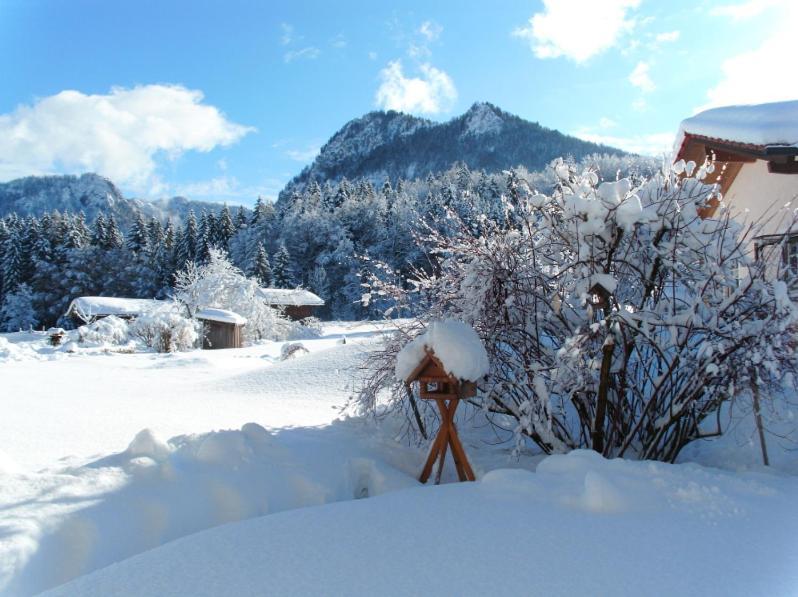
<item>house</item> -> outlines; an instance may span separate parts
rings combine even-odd
[[[231,311],[215,308],[205,308],[198,311],[195,316],[198,321],[202,322],[204,331],[203,336],[203,349],[238,348],[242,348],[242,330],[247,321],[244,317]]]
[[[314,315],[315,311],[318,307],[324,306],[325,301],[312,292],[301,288],[295,289],[259,288],[259,294],[269,306],[282,309],[286,316],[295,321],[303,319]]]
[[[92,322],[98,319],[112,315],[124,319],[132,319],[163,304],[163,302],[152,299],[137,299],[113,297],[85,296],[72,300],[65,315],[79,325]]]
[[[798,196],[798,100],[764,104],[720,107],[707,110],[686,119],[681,123],[675,146],[674,160],[690,160],[700,165],[709,157],[715,159],[715,170],[705,178],[705,183],[718,185],[723,201],[730,209],[735,218],[742,223],[762,223],[752,248],[758,257],[773,261],[775,267],[781,259],[781,271],[798,275],[798,228],[792,225],[797,204],[790,205]],[[719,204],[717,198],[699,215],[711,218]]]

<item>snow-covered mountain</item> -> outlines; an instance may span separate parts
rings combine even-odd
[[[294,190],[301,191],[309,181],[315,180],[319,183],[364,177],[379,185],[386,177],[394,181],[399,178],[411,179],[447,169],[455,162],[465,163],[469,168],[495,171],[523,165],[531,170],[544,168],[555,157],[571,155],[578,159],[592,153],[624,154],[622,150],[581,140],[512,115],[489,103],[476,103],[464,114],[442,124],[393,111],[375,111],[349,122],[324,145],[316,159],[288,184],[281,194],[281,198],[289,196]]]
[[[222,206],[218,204],[194,201],[181,197],[148,201],[124,197],[119,189],[108,179],[93,173],[88,173],[78,176],[69,175],[49,176],[31,176],[0,184],[0,217],[10,213],[15,213],[20,216],[39,216],[46,212],[53,211],[76,213],[83,212],[89,222],[93,221],[97,214],[101,212],[106,216],[113,214],[119,226],[125,229],[132,223],[139,212],[163,220],[170,217],[177,222],[181,221],[190,208],[199,214],[202,210],[217,212]]]

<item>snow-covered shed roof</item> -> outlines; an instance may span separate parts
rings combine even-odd
[[[74,299],[70,304],[66,314],[69,316],[74,315],[86,321],[96,317],[100,317],[112,315],[126,317],[136,316],[153,309],[163,302],[152,299],[137,299],[114,297],[85,296]]]
[[[259,292],[262,298],[270,305],[289,306],[323,306],[325,301],[310,291],[303,289],[260,288]]]
[[[409,342],[398,354],[395,369],[396,379],[406,382],[426,357],[428,349],[432,351],[448,374],[465,381],[477,381],[489,372],[489,362],[487,353],[480,338],[472,328],[464,323],[452,320],[431,322],[426,331]]]
[[[247,323],[247,319],[237,313],[227,310],[216,308],[205,308],[197,311],[195,315],[197,319],[217,322],[228,323],[238,325],[243,325]]]

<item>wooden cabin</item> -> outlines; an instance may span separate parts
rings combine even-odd
[[[241,348],[243,344],[243,328],[247,320],[236,313],[218,308],[206,308],[199,310],[196,314],[196,319],[203,323],[203,349]]]
[[[65,315],[77,325],[83,325],[111,315],[124,319],[130,320],[165,303],[152,299],[138,299],[114,297],[86,296],[74,299],[70,304]]]
[[[260,288],[259,293],[265,302],[270,306],[280,310],[290,319],[296,321],[304,319],[308,317],[314,316],[318,308],[324,306],[325,301],[310,291],[300,288],[294,289]]]

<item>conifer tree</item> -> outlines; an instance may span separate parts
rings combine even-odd
[[[272,283],[275,288],[295,288],[294,272],[291,267],[291,259],[289,253],[284,244],[281,244],[274,256],[273,260],[272,275]]]
[[[186,219],[184,229],[177,247],[177,264],[179,269],[183,268],[187,262],[193,262],[197,260],[197,253],[199,241],[198,236],[198,224],[193,210],[189,210]]]
[[[127,243],[127,247],[131,252],[138,253],[144,251],[149,247],[149,234],[148,229],[141,212],[138,212],[135,220],[128,234]]]
[[[272,285],[273,273],[269,261],[267,253],[262,243],[258,243],[257,253],[253,268],[251,275],[256,278],[260,286],[265,287],[269,287]]]
[[[108,219],[104,248],[109,249],[117,249],[122,247],[124,243],[124,238],[116,222],[115,218],[112,214]]]

